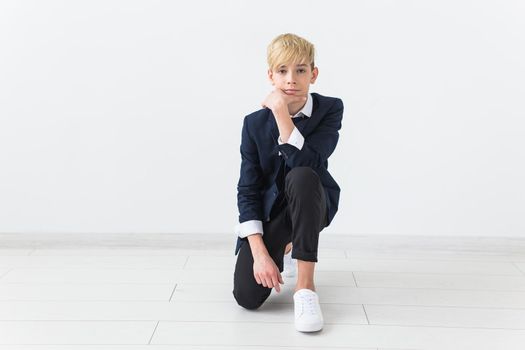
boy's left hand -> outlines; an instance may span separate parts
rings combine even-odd
[[[299,95],[287,94],[282,90],[276,87],[264,100],[261,104],[262,107],[271,109],[274,112],[279,109],[284,109],[285,107],[288,111],[288,105],[292,103],[303,102],[307,100],[307,95]]]

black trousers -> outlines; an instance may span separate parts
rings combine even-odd
[[[317,174],[311,167],[295,167],[289,171],[285,178],[285,202],[275,213],[269,222],[263,222],[263,241],[270,255],[281,272],[283,271],[283,259],[285,247],[291,241],[293,245],[292,258],[305,261],[317,262],[317,255],[319,234],[327,223],[326,194]],[[253,270],[254,262],[249,241],[246,241],[239,250],[234,273],[234,287],[232,292],[238,304],[248,309],[255,309],[262,305],[269,296],[272,289],[256,282]]]

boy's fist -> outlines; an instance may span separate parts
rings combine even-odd
[[[279,109],[284,109],[284,108],[288,109],[288,106],[293,103],[305,102],[307,99],[307,95],[302,95],[288,94],[279,88],[276,88],[265,98],[261,104],[262,107],[271,109],[274,112]]]

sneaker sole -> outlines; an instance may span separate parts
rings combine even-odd
[[[297,331],[302,332],[316,332],[322,330],[323,326],[321,323],[321,325],[317,324],[297,325],[296,323],[295,327]]]

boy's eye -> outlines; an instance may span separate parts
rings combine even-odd
[[[300,69],[297,71],[301,72],[305,72],[305,69]],[[279,70],[279,73],[283,73],[287,71],[284,70]]]

